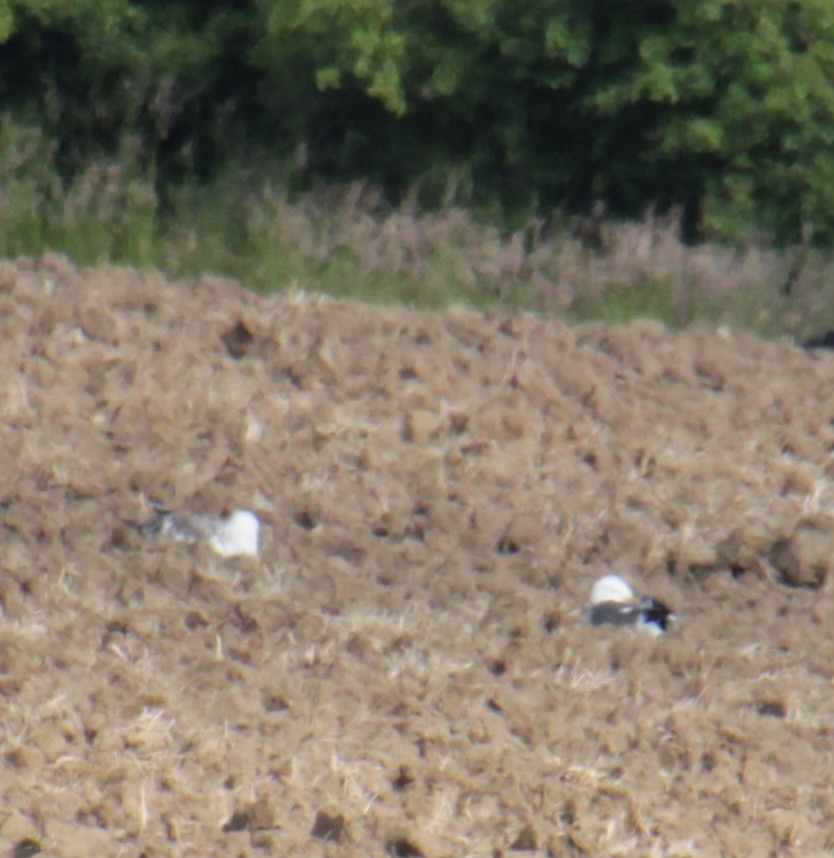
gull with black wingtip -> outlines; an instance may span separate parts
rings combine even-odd
[[[603,577],[594,584],[587,611],[588,620],[592,626],[606,625],[630,626],[648,631],[654,635],[659,635],[676,626],[679,621],[678,615],[661,601],[647,596],[637,596],[630,585],[619,575],[611,574]]]

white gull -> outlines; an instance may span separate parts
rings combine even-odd
[[[221,556],[225,557],[240,556],[257,556],[259,552],[259,539],[260,523],[258,518],[253,512],[243,509],[234,510],[229,516],[214,516],[198,513],[172,512],[159,507],[154,507],[154,515],[141,526],[141,531],[148,538],[167,537],[177,541],[196,543],[205,543]]]
[[[631,626],[645,630],[654,635],[659,635],[678,624],[678,615],[661,601],[645,596],[637,597],[630,585],[620,575],[612,574],[601,578],[593,586],[588,607],[588,621],[595,626],[606,624]]]

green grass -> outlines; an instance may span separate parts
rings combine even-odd
[[[790,297],[782,289],[799,251],[779,251],[765,246],[688,248],[680,242],[677,223],[650,215],[640,222],[604,225],[602,247],[591,251],[573,235],[571,218],[563,215],[549,219],[559,226],[547,233],[544,220],[532,219],[508,233],[456,206],[432,212],[386,206],[374,189],[362,183],[324,186],[293,197],[279,178],[267,179],[265,170],[232,168],[210,185],[182,185],[161,206],[153,180],[135,146],[128,141],[113,160],[91,164],[69,181],[61,181],[55,168],[55,146],[33,129],[14,125],[6,116],[0,124],[0,257],[36,256],[47,250],[62,252],[81,265],[107,261],[160,270],[173,277],[226,276],[264,293],[291,287],[372,301],[432,308],[460,304],[526,309],[563,315],[569,319],[619,324],[636,317],[657,318],[673,329],[697,322],[736,325],[772,337],[788,333],[799,338],[834,326],[834,257],[803,248],[802,267]]]
[[[692,320],[681,305],[675,301],[672,285],[666,282],[646,278],[623,284],[604,285],[600,290],[589,290],[580,294],[571,310],[571,317],[581,321],[601,321],[608,324],[620,324],[636,318],[653,318],[661,321],[671,328],[677,328]]]

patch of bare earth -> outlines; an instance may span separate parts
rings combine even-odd
[[[747,335],[696,330],[674,335],[652,322],[572,328],[529,315],[384,309],[296,294],[261,298],[226,282],[176,283],[111,267],[82,272],[51,257],[0,266],[0,854],[67,856],[499,856],[526,852],[554,856],[820,856],[834,850],[834,785],[830,757],[834,728],[834,604],[827,583],[833,547],[834,358]],[[150,501],[217,514],[247,506],[263,519],[261,558],[224,561],[204,546],[143,542],[125,521],[142,519]],[[683,629],[657,639],[625,629],[586,627],[582,611],[595,577],[614,570],[681,612]]]

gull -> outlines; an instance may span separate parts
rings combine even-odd
[[[588,619],[591,625],[597,626],[605,624],[633,626],[647,631],[656,636],[661,634],[678,624],[678,615],[662,602],[647,596],[637,597],[630,585],[620,575],[610,574],[599,579],[593,586],[588,607]]]
[[[257,556],[259,552],[259,537],[260,523],[258,518],[253,512],[243,509],[234,510],[230,515],[217,517],[199,513],[173,512],[155,505],[153,515],[139,527],[140,532],[148,539],[152,540],[161,537],[167,537],[176,541],[195,543],[205,543],[220,556],[229,557],[242,555]]]

